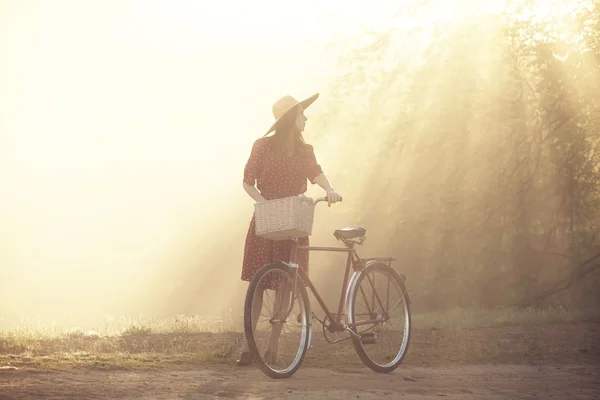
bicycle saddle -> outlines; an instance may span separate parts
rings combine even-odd
[[[334,237],[339,240],[342,239],[351,239],[363,237],[366,235],[366,229],[361,226],[349,226],[351,227],[346,227],[342,229],[339,229],[334,232]]]

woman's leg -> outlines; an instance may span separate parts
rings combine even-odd
[[[291,299],[292,286],[296,282],[288,279],[280,282],[276,290],[275,299],[275,303],[273,307],[275,320],[287,320],[291,317],[287,314],[295,299]],[[278,347],[278,342],[283,328],[285,324],[275,322],[272,327],[267,349],[272,354],[276,354]],[[304,272],[308,274],[308,270],[309,254],[307,250],[297,250],[297,260]],[[279,247],[276,250],[276,256],[283,260],[285,256],[289,256],[291,248],[291,243],[287,242],[278,242]],[[309,241],[308,237],[301,237],[298,243],[299,246],[309,246]]]
[[[290,306],[291,288],[289,284],[283,284],[276,290],[275,305],[274,307],[275,311],[274,319],[281,321],[277,321],[273,324],[271,334],[269,340],[268,350],[272,353],[276,353],[278,348],[278,341],[284,324],[281,320],[289,318],[287,314]]]

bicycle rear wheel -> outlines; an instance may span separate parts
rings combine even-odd
[[[310,324],[310,308],[307,293],[302,280],[299,276],[295,277],[293,270],[283,263],[276,263],[265,266],[259,270],[250,282],[246,296],[244,314],[244,326],[246,338],[254,360],[262,371],[268,376],[275,379],[287,378],[293,375],[301,365],[309,345],[311,333]],[[291,294],[295,279],[295,293],[292,299]]]
[[[353,338],[353,343],[356,351],[363,363],[375,372],[388,373],[396,369],[401,363],[407,352],[410,340],[411,323],[410,308],[410,303],[404,282],[398,273],[388,265],[380,263],[376,263],[368,266],[353,283],[349,289],[350,296],[348,300],[348,315],[350,327],[359,324],[352,328],[361,338]]]

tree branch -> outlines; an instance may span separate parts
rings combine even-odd
[[[578,266],[566,277],[557,282],[554,286],[538,295],[534,297],[531,304],[524,304],[532,306],[540,305],[543,301],[561,291],[567,289],[580,280],[597,270],[600,270],[600,251],[598,253],[582,263]]]

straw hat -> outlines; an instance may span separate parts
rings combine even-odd
[[[319,93],[317,93],[304,100],[300,101],[297,100],[291,96],[287,95],[278,100],[272,107],[272,111],[274,116],[276,120],[268,131],[264,136],[265,136],[272,132],[277,128],[277,124],[281,121],[281,119],[291,111],[295,109],[297,105],[302,105],[303,109],[305,109],[311,105],[319,96]]]

